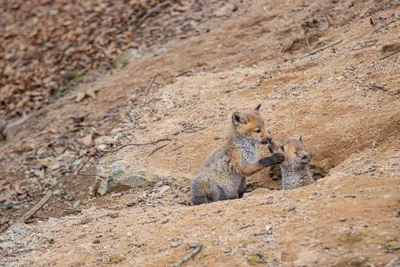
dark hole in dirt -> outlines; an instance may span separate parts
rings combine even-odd
[[[274,183],[267,185],[268,186],[262,185],[257,181],[253,182],[248,182],[248,185],[246,191],[247,193],[252,191],[258,188],[267,188],[271,190],[280,190],[280,187],[282,175],[281,169],[279,165],[275,165],[270,168],[268,174],[270,178]],[[328,174],[327,170],[323,168],[313,164],[311,164],[310,167],[314,180],[318,181],[319,180],[323,178]]]

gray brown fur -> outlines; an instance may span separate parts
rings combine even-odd
[[[218,149],[205,161],[198,174],[193,181],[191,190],[192,196],[192,204],[197,205],[222,200],[233,199],[242,197],[245,191],[247,184],[246,178],[266,167],[282,162],[285,158],[280,154],[275,154],[270,157],[258,159],[257,143],[268,143],[268,138],[267,133],[262,119],[258,112],[259,106],[256,110],[241,112],[235,112],[232,117],[232,125],[230,135],[227,141],[222,147]]]
[[[272,141],[271,139],[268,148],[271,153],[275,153],[279,152],[284,154],[286,160],[280,164],[282,173],[281,190],[289,190],[294,189],[308,185],[314,183],[315,181],[312,176],[310,169],[311,156],[303,144],[302,137],[297,138],[291,138],[286,140],[280,141]]]

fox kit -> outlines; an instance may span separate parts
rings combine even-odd
[[[310,171],[310,166],[311,156],[306,149],[303,143],[302,137],[301,136],[297,138],[291,138],[286,140],[280,141],[274,141],[270,138],[268,148],[271,153],[275,153],[279,152],[284,154],[286,160],[280,163],[282,174],[281,190],[289,190],[297,188],[314,183],[315,182]]]
[[[269,139],[262,119],[259,113],[260,104],[255,110],[233,113],[230,134],[228,140],[222,147],[218,149],[205,161],[198,174],[194,179],[191,187],[192,199],[192,204],[195,205],[221,200],[233,199],[242,197],[246,188],[246,177],[252,175],[265,167],[281,163],[284,159],[283,155],[278,153],[274,154],[270,157],[265,157],[258,160],[257,145],[259,143],[267,144]]]

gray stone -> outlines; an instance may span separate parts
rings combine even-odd
[[[19,131],[20,132],[22,130],[23,126],[30,117],[31,116],[24,116],[6,125],[3,131],[3,133],[6,137],[9,140],[15,137]]]
[[[132,58],[135,57],[140,57],[137,50],[131,48],[124,51],[115,59],[113,63],[116,69],[117,68],[121,68],[127,65]]]

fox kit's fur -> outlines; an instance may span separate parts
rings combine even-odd
[[[281,189],[285,190],[289,190],[297,188],[311,184],[315,182],[310,171],[310,164],[311,156],[306,149],[301,136],[297,138],[291,138],[286,140],[280,141],[274,141],[270,139],[269,142],[268,148],[271,153],[275,153],[279,152],[284,154],[285,160],[280,164],[282,173]]]
[[[215,151],[210,158],[208,158],[193,181],[191,190],[192,196],[192,204],[196,205],[221,200],[233,199],[242,197],[246,188],[246,177],[255,173],[268,166],[281,163],[284,159],[283,155],[279,154],[275,154],[270,157],[265,157],[258,160],[257,143],[268,143],[268,137],[263,120],[259,114],[260,105],[254,110],[243,112],[235,112],[232,116],[232,124],[229,137],[225,145]]]

